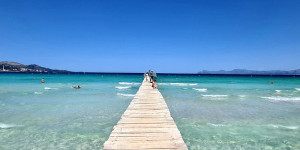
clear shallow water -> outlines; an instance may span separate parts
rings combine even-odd
[[[196,76],[160,76],[162,80],[159,89],[164,96],[170,109],[171,113],[175,120],[189,149],[300,149],[300,93],[299,89],[300,85],[300,78],[286,77],[230,77]],[[269,83],[274,80],[273,86]]]
[[[46,75],[13,74],[0,74],[0,150],[11,149],[101,149],[104,142],[108,137],[113,127],[118,121],[132,99],[132,95],[136,93],[142,80],[142,76],[122,75]],[[71,85],[82,85],[83,89],[72,89]],[[46,84],[40,84],[41,77],[45,78]],[[130,87],[122,90],[115,87]],[[125,82],[120,84],[119,82]]]
[[[300,78],[286,77],[231,77],[197,76],[174,76],[160,75],[159,80],[159,89],[165,98],[174,119],[180,130],[185,141],[190,149],[300,149]],[[21,74],[0,74],[0,149],[101,149],[104,142],[108,137],[113,127],[126,109],[137,90],[143,77],[142,75],[43,75]],[[79,84],[84,88],[77,90],[70,87]],[[40,78],[45,78],[46,84],[40,84]],[[272,86],[269,81],[275,81]]]

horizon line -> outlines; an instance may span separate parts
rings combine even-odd
[[[252,76],[270,76],[277,77],[275,76],[286,77],[300,77],[300,74],[222,74],[214,73],[216,74],[210,73],[156,73],[159,75],[186,75],[199,76],[203,75],[204,76]],[[57,73],[55,72],[49,73],[51,72],[23,72],[5,71],[0,71],[0,74],[6,74],[4,73],[13,74],[13,73],[20,74],[81,74],[91,74],[89,75],[96,74],[126,74],[130,75],[145,74],[142,72],[70,72],[72,71],[63,73],[61,72]]]

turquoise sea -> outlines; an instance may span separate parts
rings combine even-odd
[[[300,149],[300,77],[261,77],[239,76],[197,76],[175,75],[158,75],[159,88],[167,103],[173,117],[189,149],[193,150],[205,149]],[[0,150],[31,149],[100,149],[109,136],[113,127],[119,120],[122,114],[126,109],[134,95],[137,91],[144,75],[105,74],[101,75],[60,75],[26,74],[0,74]],[[71,85],[81,85],[82,89],[72,89]],[[43,77],[47,83],[39,83]],[[270,84],[271,80],[275,84]]]

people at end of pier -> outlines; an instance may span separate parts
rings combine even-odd
[[[153,73],[153,77],[152,81],[153,79],[152,83],[152,87],[155,89],[157,89],[158,85],[157,84],[157,77],[156,73]]]
[[[154,82],[153,81],[153,71],[151,70],[149,70],[150,78],[150,83]]]
[[[82,87],[79,85],[77,86],[72,86],[72,88],[76,89],[80,89]]]
[[[42,77],[41,83],[45,83],[44,77],[43,79]]]
[[[144,72],[144,76],[146,83],[148,80],[148,72],[146,72],[145,74]]]

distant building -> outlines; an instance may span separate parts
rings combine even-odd
[[[27,71],[27,68],[21,68],[21,71]]]

